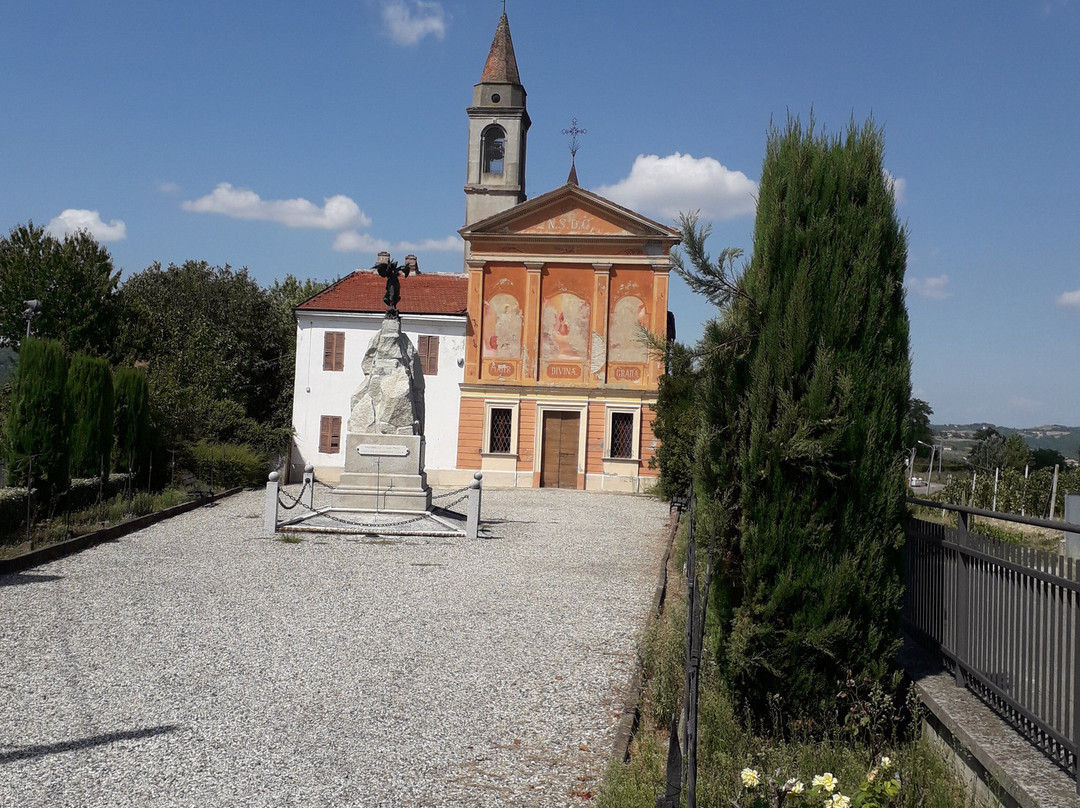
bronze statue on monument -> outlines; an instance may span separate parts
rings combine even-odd
[[[399,275],[409,276],[410,272],[419,273],[417,258],[414,254],[407,255],[402,265],[398,265],[396,261],[391,260],[389,252],[383,251],[378,254],[375,268],[380,276],[386,278],[386,290],[383,301],[387,308],[386,316],[393,319],[398,319],[397,303],[401,300]]]

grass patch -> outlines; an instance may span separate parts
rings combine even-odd
[[[961,808],[975,804],[955,778],[941,752],[919,734],[921,709],[912,692],[898,704],[894,698],[851,681],[838,682],[836,713],[809,725],[787,721],[782,699],[773,700],[767,716],[740,715],[709,654],[707,640],[699,693],[698,798],[699,806],[751,806],[755,795],[767,797],[768,791],[792,777],[800,778],[810,790],[813,776],[830,772],[838,778],[841,792],[853,798],[883,753],[891,757],[902,786],[895,801],[881,804],[917,808]],[[668,748],[668,728],[672,713],[681,708],[684,683],[686,605],[683,567],[687,532],[681,527],[669,565],[667,597],[663,615],[649,625],[641,645],[645,680],[640,707],[641,724],[631,747],[629,763],[610,762],[597,793],[597,808],[655,808],[657,797],[663,794]],[[753,793],[743,788],[740,773],[749,766],[761,773],[762,783]],[[774,800],[759,803],[762,807],[777,804]],[[786,806],[803,805],[790,798]],[[847,720],[836,720],[835,715],[849,715]]]

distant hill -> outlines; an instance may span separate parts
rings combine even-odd
[[[1049,449],[1059,451],[1064,457],[1076,460],[1080,446],[1080,426],[1044,425],[1027,428],[1016,428],[1000,426],[988,423],[973,423],[969,424],[953,424],[931,425],[932,431],[944,442],[946,463],[951,459],[959,460],[959,456],[966,456],[976,441],[976,434],[981,428],[992,427],[1005,437],[1018,432],[1032,449]]]

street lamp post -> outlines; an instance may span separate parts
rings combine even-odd
[[[41,312],[42,305],[40,300],[35,299],[24,301],[23,315],[27,323],[26,337],[29,338],[31,334],[31,323]]]

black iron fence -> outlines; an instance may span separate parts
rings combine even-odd
[[[1080,560],[1001,541],[971,531],[971,517],[984,517],[1059,531],[1080,531],[1075,525],[912,499],[907,502],[957,514],[957,527],[919,519],[909,521],[906,546],[907,581],[903,615],[904,629],[927,650],[939,656],[959,685],[969,688],[1053,760],[1076,776],[1080,793],[1080,663]]]

